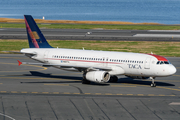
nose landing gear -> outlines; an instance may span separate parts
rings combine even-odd
[[[154,83],[154,81],[155,77],[150,77],[150,80],[152,80],[151,87],[156,87],[156,83]]]

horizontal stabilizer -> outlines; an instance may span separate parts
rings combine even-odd
[[[23,52],[11,51],[1,51],[4,52],[11,53],[24,54],[36,55],[36,53],[34,52]]]

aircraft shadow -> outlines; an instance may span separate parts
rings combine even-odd
[[[140,80],[128,78],[120,78],[117,83],[121,83],[132,84],[145,85],[149,85],[150,86],[152,82],[153,81],[144,80]],[[163,82],[160,82],[155,80],[156,85],[159,86],[176,86],[173,84]]]
[[[57,81],[47,82],[48,81],[40,82],[21,82],[24,83],[81,83],[82,81],[81,82],[82,78],[82,77],[71,76],[67,76],[55,75],[48,74],[35,71],[30,71],[29,70],[30,74],[22,74],[25,76],[34,76],[46,78],[52,78],[63,79],[65,80],[59,81],[55,82]],[[70,80],[72,81],[67,81]]]
[[[47,78],[52,78],[63,79],[65,79],[60,81],[54,82],[56,81],[49,82],[45,81],[39,82],[20,82],[23,83],[82,83],[82,77],[71,76],[67,76],[55,75],[48,74],[35,71],[30,71],[31,74],[22,74],[25,76],[35,76]],[[106,86],[110,84],[106,83],[104,84],[100,83],[97,83],[91,82],[91,84],[84,84],[87,85],[93,85]],[[72,81],[67,81],[70,80]]]
[[[65,80],[60,81],[58,81],[54,82],[56,81],[49,82],[45,81],[41,82],[21,82],[24,83],[82,83],[82,77],[72,76],[67,76],[57,75],[53,75],[45,73],[43,73],[35,71],[30,71],[31,74],[24,74],[24,76],[35,76],[47,78],[52,78],[63,79]],[[118,84],[123,83],[129,84],[142,85],[148,85],[150,86],[152,82],[151,81],[141,80],[137,80],[137,79],[135,80],[131,78],[125,77],[127,78],[119,78],[118,82],[117,83],[117,84],[120,83]],[[158,82],[155,80],[156,85],[159,86],[176,86],[173,84],[163,82],[159,82],[158,80]],[[103,83],[99,83],[91,82],[90,86],[91,85],[107,86],[108,86],[110,82],[102,84]],[[70,80],[72,81],[67,81]]]

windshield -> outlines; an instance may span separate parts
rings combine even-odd
[[[156,63],[160,65],[165,64],[170,64],[170,62],[168,61],[159,61]]]

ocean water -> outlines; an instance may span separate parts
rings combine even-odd
[[[180,0],[0,0],[0,17],[2,18],[6,17],[7,18],[23,18],[23,14],[30,14],[35,18],[42,19],[43,15],[47,20],[78,20],[101,21],[123,21],[139,23],[144,22],[152,22],[166,24],[180,24]]]

